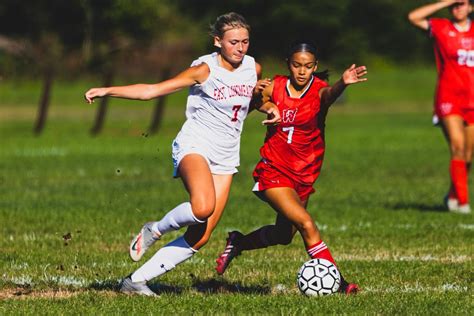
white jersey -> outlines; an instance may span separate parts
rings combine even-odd
[[[191,86],[187,102],[186,115],[187,119],[177,137],[173,146],[185,146],[185,143],[192,143],[193,150],[187,150],[201,153],[211,162],[216,164],[236,168],[239,164],[240,138],[243,127],[243,122],[247,115],[254,86],[256,85],[257,79],[255,60],[249,56],[245,56],[240,67],[232,72],[218,65],[218,53],[214,53],[200,57],[192,63],[192,67],[206,62],[210,70],[209,76],[205,82]]]

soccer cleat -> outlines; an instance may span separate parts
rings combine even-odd
[[[461,214],[469,214],[471,213],[471,209],[469,204],[462,204],[464,205],[460,205],[456,208],[449,211],[451,212]]]
[[[148,296],[157,297],[158,295],[154,292],[147,286],[146,282],[133,282],[131,278],[131,275],[128,276],[122,280],[119,286],[119,290],[121,293],[128,294],[134,294]]]
[[[219,275],[223,275],[225,271],[234,257],[240,255],[241,251],[238,247],[238,245],[243,236],[244,235],[237,231],[229,232],[229,236],[227,239],[227,243],[225,248],[223,252],[216,260],[217,265],[215,269]]]
[[[161,238],[157,233],[153,232],[152,228],[153,222],[149,222],[144,225],[139,233],[132,241],[130,245],[129,252],[130,256],[133,261],[139,261],[142,257],[148,248]]]
[[[448,210],[449,211],[454,211],[459,207],[458,202],[459,201],[455,198],[452,198],[448,196],[450,195],[446,195],[443,200],[445,206]]]
[[[359,288],[357,284],[353,283],[348,283],[345,279],[341,277],[341,282],[340,286],[338,290],[339,293],[350,295],[356,294],[359,292]]]

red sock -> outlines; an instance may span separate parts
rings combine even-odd
[[[317,243],[309,247],[307,247],[307,251],[310,257],[314,259],[325,259],[336,265],[335,261],[325,243],[322,240]]]
[[[460,205],[467,204],[468,202],[468,196],[467,173],[467,169],[466,162],[462,160],[457,160],[453,159],[450,163],[450,170],[451,180],[453,184]]]

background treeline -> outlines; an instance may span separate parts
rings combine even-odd
[[[152,76],[162,76],[188,64],[194,55],[203,53],[213,48],[208,33],[208,26],[220,14],[233,10],[244,15],[252,26],[252,37],[251,54],[261,58],[266,57],[283,58],[288,44],[301,39],[315,42],[320,47],[320,58],[337,67],[353,62],[388,64],[431,62],[431,44],[424,33],[409,25],[406,16],[410,10],[429,1],[421,0],[339,0],[335,1],[307,0],[236,0],[232,1],[210,0],[193,1],[189,0],[34,0],[26,1],[2,0],[0,4],[0,77],[33,76],[50,73],[72,77],[89,73],[108,73],[113,72],[130,77],[150,74],[150,70],[156,70]]]

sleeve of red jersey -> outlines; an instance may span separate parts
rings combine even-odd
[[[435,37],[440,31],[443,26],[446,22],[448,22],[450,21],[444,18],[431,18],[428,20],[429,24],[429,30],[428,30],[430,38],[431,37]]]
[[[321,90],[321,89],[329,86],[329,84],[327,82],[316,77],[313,79],[315,80],[314,83],[317,89],[317,91]]]

